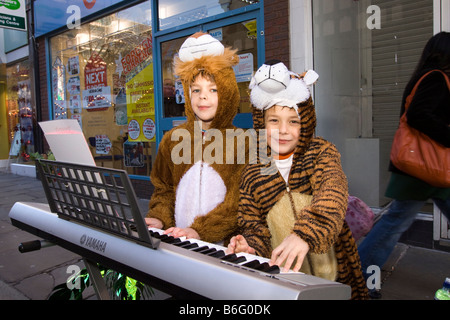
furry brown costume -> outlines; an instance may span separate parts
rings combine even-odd
[[[175,71],[182,81],[185,97],[185,108],[187,122],[169,131],[163,136],[151,174],[151,180],[155,189],[149,204],[148,217],[158,218],[162,221],[165,229],[174,226],[184,228],[189,227],[195,229],[202,240],[214,243],[228,240],[237,229],[237,209],[239,194],[239,182],[245,163],[237,159],[238,151],[247,150],[245,146],[238,145],[240,140],[236,138],[231,144],[225,138],[227,129],[236,129],[232,124],[240,102],[240,95],[232,66],[238,63],[238,58],[234,50],[225,47],[222,54],[197,55],[184,61],[178,58],[175,62]],[[209,129],[202,135],[201,126],[197,121],[190,102],[190,85],[199,74],[212,77],[217,85],[219,102],[216,114]],[[209,41],[215,41],[208,35],[196,33],[188,40],[197,45],[196,39],[203,40],[202,46]],[[231,154],[234,158],[231,162],[229,158]],[[218,46],[217,41],[212,44]],[[183,145],[188,147],[183,149]]]
[[[293,162],[287,184],[273,163],[264,160],[260,154],[257,164],[249,164],[245,171],[241,182],[238,221],[241,230],[249,245],[255,249],[257,254],[269,258],[272,252],[272,235],[269,229],[267,218],[271,209],[289,192],[298,193],[312,196],[310,205],[302,205],[303,209],[298,211],[293,226],[290,230],[307,242],[312,253],[319,254],[326,253],[334,246],[338,269],[336,281],[350,285],[352,289],[352,299],[367,299],[366,284],[362,274],[359,257],[354,239],[348,226],[345,221],[348,197],[347,180],[341,166],[339,153],[333,144],[321,138],[315,138],[316,116],[313,102],[309,94],[298,94],[300,90],[291,90],[288,79],[281,76],[283,72],[275,72],[266,68],[256,73],[254,80],[260,75],[262,79],[252,83],[253,120],[255,129],[265,129],[264,110],[276,104],[295,108],[300,118],[301,132],[293,157]],[[278,82],[283,84],[287,89],[278,94],[275,101],[271,98],[275,93],[270,93],[264,98],[268,91],[259,93],[254,89],[259,89],[269,75],[274,78],[279,77]],[[301,81],[304,77],[290,73],[291,79]],[[293,101],[297,101],[297,105],[293,105]],[[287,94],[290,89],[292,94]]]

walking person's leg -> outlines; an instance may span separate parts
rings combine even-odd
[[[374,265],[382,267],[389,257],[402,234],[411,226],[415,219],[419,210],[421,209],[425,202],[426,201],[414,201],[410,200],[406,201],[402,201],[394,200],[387,213],[382,216],[365,238],[358,248],[358,251],[360,256],[362,269],[365,276],[367,279],[366,272],[368,267]]]

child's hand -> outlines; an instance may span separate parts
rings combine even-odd
[[[186,237],[187,239],[191,238],[196,239],[200,239],[200,237],[196,230],[195,230],[191,228],[186,228],[170,227],[172,228],[168,228],[164,233],[165,234],[171,234],[171,236],[176,237]]]
[[[255,250],[251,247],[248,244],[245,238],[241,235],[237,235],[237,236],[231,238],[228,246],[227,251],[228,254],[235,253],[243,252],[253,254],[255,254]]]
[[[145,221],[148,227],[156,228],[161,229],[163,228],[163,224],[162,221],[156,218],[145,218]]]
[[[270,262],[272,265],[276,265],[280,266],[284,264],[284,272],[287,272],[291,267],[295,259],[297,259],[295,266],[292,268],[294,272],[298,272],[300,269],[304,259],[309,250],[309,245],[303,240],[295,234],[291,234],[285,238],[279,246],[273,250]]]

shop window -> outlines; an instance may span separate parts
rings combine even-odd
[[[4,29],[4,50],[5,52],[9,52],[26,45],[28,44],[28,36],[27,32],[19,30],[9,29]]]
[[[235,74],[241,99],[238,113],[251,113],[251,107],[249,95],[249,86],[253,72],[257,72],[258,66],[257,37],[256,32],[257,28],[257,24],[256,20],[250,20],[226,26],[216,29],[208,30],[209,33],[218,38],[225,45],[237,49],[237,53],[239,56],[239,64],[234,67]]]
[[[194,2],[182,0],[159,0],[158,2],[159,30],[163,30],[167,29],[191,22],[193,22],[212,16],[250,5],[260,2],[257,0],[198,0]]]
[[[6,98],[7,120],[10,147],[9,156],[20,163],[31,162],[34,151],[34,138],[33,131],[35,119],[35,111],[31,101],[29,60],[25,60],[20,62],[7,66],[6,71]]]
[[[236,49],[240,59],[239,63],[234,69],[241,98],[239,113],[251,113],[248,88],[253,72],[258,69],[257,60],[257,48],[256,25],[256,20],[250,20],[206,31],[223,43],[226,47],[230,47]],[[161,44],[162,58],[163,93],[164,117],[178,117],[185,116],[184,111],[184,97],[183,88],[180,80],[174,75],[173,64],[174,58],[186,38],[184,37],[164,42]],[[175,126],[179,122],[174,122]]]
[[[77,119],[98,166],[126,169],[130,174],[148,175],[151,168],[151,159],[150,142],[155,141],[155,108],[153,90],[153,47],[152,40],[150,2],[144,2],[140,4],[83,25],[78,29],[69,30],[50,39],[51,86],[52,90],[53,119]]]

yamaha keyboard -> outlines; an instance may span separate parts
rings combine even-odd
[[[55,207],[54,199],[61,196],[61,190],[55,192],[45,183],[53,183],[66,174],[52,167],[51,172],[57,176],[50,178],[43,176],[43,183],[50,204],[18,202],[11,208],[9,216],[13,225],[28,232],[78,254],[84,258],[120,272],[180,299],[250,300],[351,299],[351,290],[349,286],[309,275],[291,272],[281,273],[278,267],[268,265],[268,259],[245,253],[228,255],[225,247],[194,239],[175,238],[163,234],[162,230],[154,229],[146,230],[147,236],[142,240],[142,225],[137,236],[129,237],[117,232],[118,229],[136,233],[134,224],[126,225],[119,219],[111,232],[95,223],[64,217],[58,210],[65,209],[72,217],[79,210],[67,210],[69,203],[60,204]],[[57,188],[78,192],[84,188],[74,187],[73,183],[66,180],[63,184],[55,183]],[[106,193],[110,199],[111,193],[107,191],[93,197],[101,197],[104,208],[96,211],[108,211],[103,198]],[[145,223],[142,216],[134,215],[133,222],[139,224]],[[73,194],[61,198],[72,200],[76,198]],[[110,184],[104,181],[100,184],[107,189]],[[117,207],[112,211],[117,215]]]

